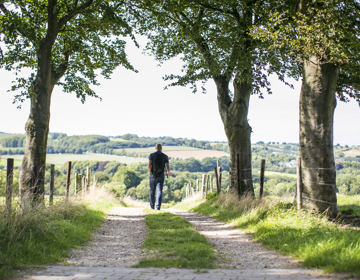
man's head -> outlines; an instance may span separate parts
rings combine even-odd
[[[155,149],[158,151],[162,151],[162,145],[158,143],[158,145],[157,143]]]

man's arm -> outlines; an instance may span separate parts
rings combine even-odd
[[[169,177],[170,173],[170,166],[168,162],[166,164],[167,173],[166,176]]]
[[[151,170],[151,166],[152,162],[153,161],[149,160],[148,165],[148,171],[150,174]]]

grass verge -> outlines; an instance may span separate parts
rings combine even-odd
[[[152,210],[143,210],[151,214],[146,216],[146,223],[148,227],[148,235],[142,247],[148,251],[149,257],[140,261],[135,267],[160,267],[195,268],[199,269],[204,268],[214,268],[215,253],[214,249],[204,236],[200,235],[188,221],[183,218],[167,212],[160,212]]]
[[[2,211],[0,211],[0,279],[14,277],[13,271],[28,266],[49,264],[60,261],[64,258],[68,256],[68,249],[76,247],[83,244],[90,239],[93,229],[101,225],[106,215],[105,212],[115,205],[114,201],[106,201],[98,195],[94,200],[87,196],[80,202],[62,200],[50,207],[40,207],[31,209],[21,214],[17,211],[13,215],[8,216]]]
[[[246,198],[239,202],[236,197],[228,195],[222,195],[207,201],[190,201],[180,204],[175,208],[190,210],[213,217],[221,221],[232,224],[237,227],[244,229],[253,234],[253,237],[268,247],[272,249],[278,250],[281,254],[290,255],[300,260],[303,266],[323,269],[327,272],[346,272],[360,276],[360,230],[331,222],[325,217],[313,215],[304,211],[297,212],[291,203],[284,203],[276,199],[263,199],[261,200]]]

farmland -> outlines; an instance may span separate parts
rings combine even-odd
[[[68,161],[103,161],[101,162],[108,161],[115,161],[128,164],[135,162],[146,162],[147,160],[143,158],[128,157],[102,154],[89,153],[91,154],[47,154],[47,164],[54,164],[57,166],[61,166]],[[15,159],[15,166],[22,161],[23,155],[13,155],[10,157]],[[1,159],[1,164],[4,164],[3,159]]]

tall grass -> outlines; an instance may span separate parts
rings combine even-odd
[[[115,201],[111,196],[102,190],[94,191],[91,195],[86,195],[83,199],[66,201],[64,200],[57,201],[53,206],[47,207],[41,206],[21,211],[14,211],[12,215],[8,215],[2,210],[0,214],[0,278],[10,277],[13,276],[13,270],[17,269],[30,265],[48,264],[60,261],[64,258],[68,256],[68,249],[78,246],[90,239],[93,229],[101,225],[106,215],[104,212],[114,205]]]
[[[344,226],[328,220],[324,215],[316,215],[303,211],[298,212],[291,203],[285,203],[280,201],[280,199],[270,198],[260,199],[245,198],[238,202],[237,196],[225,195],[220,195],[219,197],[203,202],[182,203],[176,207],[194,211],[217,218],[219,220],[232,224],[253,234],[254,238],[270,248],[278,250],[281,254],[290,255],[300,260],[303,266],[323,269],[328,272],[348,272],[360,276],[360,230],[353,228]]]

